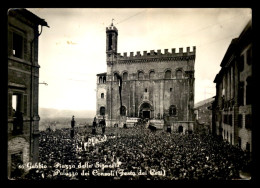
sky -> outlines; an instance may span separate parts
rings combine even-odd
[[[252,17],[252,10],[247,8],[148,8],[46,8],[27,8],[32,12],[47,22],[50,27],[44,27],[39,38],[39,49],[40,83],[46,82],[48,85],[40,84],[39,91],[39,108],[50,108],[76,110],[96,110],[96,74],[106,72],[106,55],[105,51],[106,43],[106,29],[114,19],[113,23],[118,28],[118,53],[127,52],[128,56],[132,52],[140,52],[161,49],[162,53],[166,49],[176,48],[176,53],[181,47],[186,53],[186,47],[191,47],[196,46],[195,73],[195,103],[206,99],[215,96],[215,85],[213,82],[216,75],[220,69],[220,64],[232,39],[238,37],[248,22]]]

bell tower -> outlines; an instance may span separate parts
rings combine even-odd
[[[110,26],[106,28],[106,46],[107,64],[111,64],[113,65],[115,61],[116,63],[117,46],[118,31],[116,27],[113,24],[113,20],[112,18],[112,22]]]
[[[113,122],[113,119],[115,119],[115,114],[111,113],[113,112],[113,108],[112,104],[114,104],[116,100],[118,93],[118,85],[115,81],[114,79],[113,66],[117,61],[117,44],[118,32],[117,28],[113,25],[113,18],[110,26],[106,28],[106,57],[107,67],[106,86],[107,95],[106,106],[107,107],[106,114],[106,120],[107,126],[111,126],[116,122]]]

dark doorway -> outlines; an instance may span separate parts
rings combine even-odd
[[[143,118],[148,118],[149,120],[150,116],[150,111],[143,111]]]
[[[179,133],[183,133],[183,126],[179,126],[178,129],[178,131]]]

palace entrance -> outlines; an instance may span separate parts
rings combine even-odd
[[[153,117],[151,117],[152,113],[152,109],[153,110],[151,105],[147,102],[146,102],[142,104],[141,103],[139,110],[139,117],[142,118],[147,118],[149,119]]]

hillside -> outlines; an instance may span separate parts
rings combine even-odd
[[[49,108],[39,108],[39,114],[41,118],[71,118],[74,114],[75,118],[94,118],[95,114],[95,110],[64,110]]]

